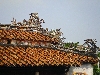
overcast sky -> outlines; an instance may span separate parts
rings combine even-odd
[[[24,19],[28,20],[29,18],[29,14],[33,12],[37,12],[39,13],[39,17],[44,19],[46,23],[41,25],[45,28],[49,28],[49,30],[54,29],[61,28],[62,33],[63,31],[63,36],[67,39],[64,41],[68,42],[66,41],[80,42],[80,44],[83,44],[85,39],[97,39],[97,46],[99,46],[100,48],[100,0],[0,0],[0,23],[5,23],[3,24],[10,23],[13,17],[18,20],[16,21],[18,22],[22,22],[23,18]]]

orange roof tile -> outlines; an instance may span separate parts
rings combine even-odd
[[[51,49],[45,48],[33,48],[29,47],[25,48],[26,47],[8,46],[8,47],[6,46],[2,47],[4,46],[0,46],[0,66],[6,65],[8,66],[12,65],[15,66],[17,65],[24,66],[22,65],[26,66],[30,65],[33,66],[37,66],[42,65],[40,66],[47,65],[57,65],[55,66],[63,65],[67,66],[68,65],[81,65],[83,62],[96,63],[99,61],[97,60],[99,59],[88,56],[81,55],[73,53],[70,53],[58,50]]]

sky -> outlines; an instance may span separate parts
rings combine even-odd
[[[79,42],[79,44],[83,44],[85,39],[96,39],[97,41],[97,46],[99,46],[100,47],[100,14],[100,0],[0,0],[0,23],[7,24],[11,23],[12,18],[14,17],[17,21],[18,22],[22,22],[24,18],[25,19],[28,20],[29,18],[29,14],[32,13],[37,12],[40,18],[43,19],[44,19],[45,23],[42,24],[42,27],[45,28],[49,28],[49,30],[53,29],[57,29],[61,28],[61,30],[63,33],[63,37],[66,37],[65,42],[71,41],[72,42]]]

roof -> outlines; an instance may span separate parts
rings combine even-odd
[[[79,66],[83,64],[84,63],[97,63],[98,61],[98,59],[90,56],[82,55],[75,53],[71,53],[59,50],[47,48],[42,48],[36,47],[38,48],[34,47],[35,48],[29,47],[23,47],[19,46],[21,47],[15,46],[0,46],[0,66],[5,66],[3,65],[10,66],[18,66],[16,65],[23,66],[40,66],[49,65],[47,66],[53,65],[60,66],[58,65],[67,66],[69,65],[72,66],[78,65]]]
[[[20,30],[16,30],[12,29],[10,30],[0,29],[0,36],[1,34],[0,38],[3,39],[11,39],[15,40],[13,39],[17,40],[15,39],[20,40],[34,41],[40,41],[51,42],[55,42],[53,41],[57,42],[58,41],[51,38],[50,37],[37,32],[32,32]]]
[[[60,66],[58,65],[66,66],[70,65],[71,66],[79,66],[83,64],[84,63],[89,63],[93,64],[98,62],[98,59],[92,51],[93,54],[87,54],[90,52],[88,52],[79,53],[83,51],[78,52],[80,51],[78,50],[68,49],[63,47],[64,42],[63,41],[64,38],[60,38],[62,34],[62,33],[59,29],[48,31],[48,28],[45,29],[41,27],[41,23],[45,23],[43,19],[39,19],[35,13],[31,13],[30,19],[28,21],[24,19],[22,24],[21,22],[16,23],[16,19],[13,18],[12,24],[0,24],[0,58],[0,66],[18,66],[16,65],[23,66],[40,66],[49,65],[47,66],[53,65]],[[32,43],[30,44],[18,44],[18,42],[23,42],[23,41],[27,43]],[[39,44],[37,47],[37,43]],[[3,41],[4,43],[1,42]],[[83,53],[87,53],[85,54]]]

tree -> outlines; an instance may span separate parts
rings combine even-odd
[[[75,50],[77,47],[79,43],[79,42],[74,43],[72,42],[68,42],[64,44],[64,47],[67,48],[73,48]]]
[[[98,68],[98,64],[94,64],[96,65],[93,65],[93,75],[100,75],[100,68]],[[100,57],[100,52],[96,55],[99,57]]]

